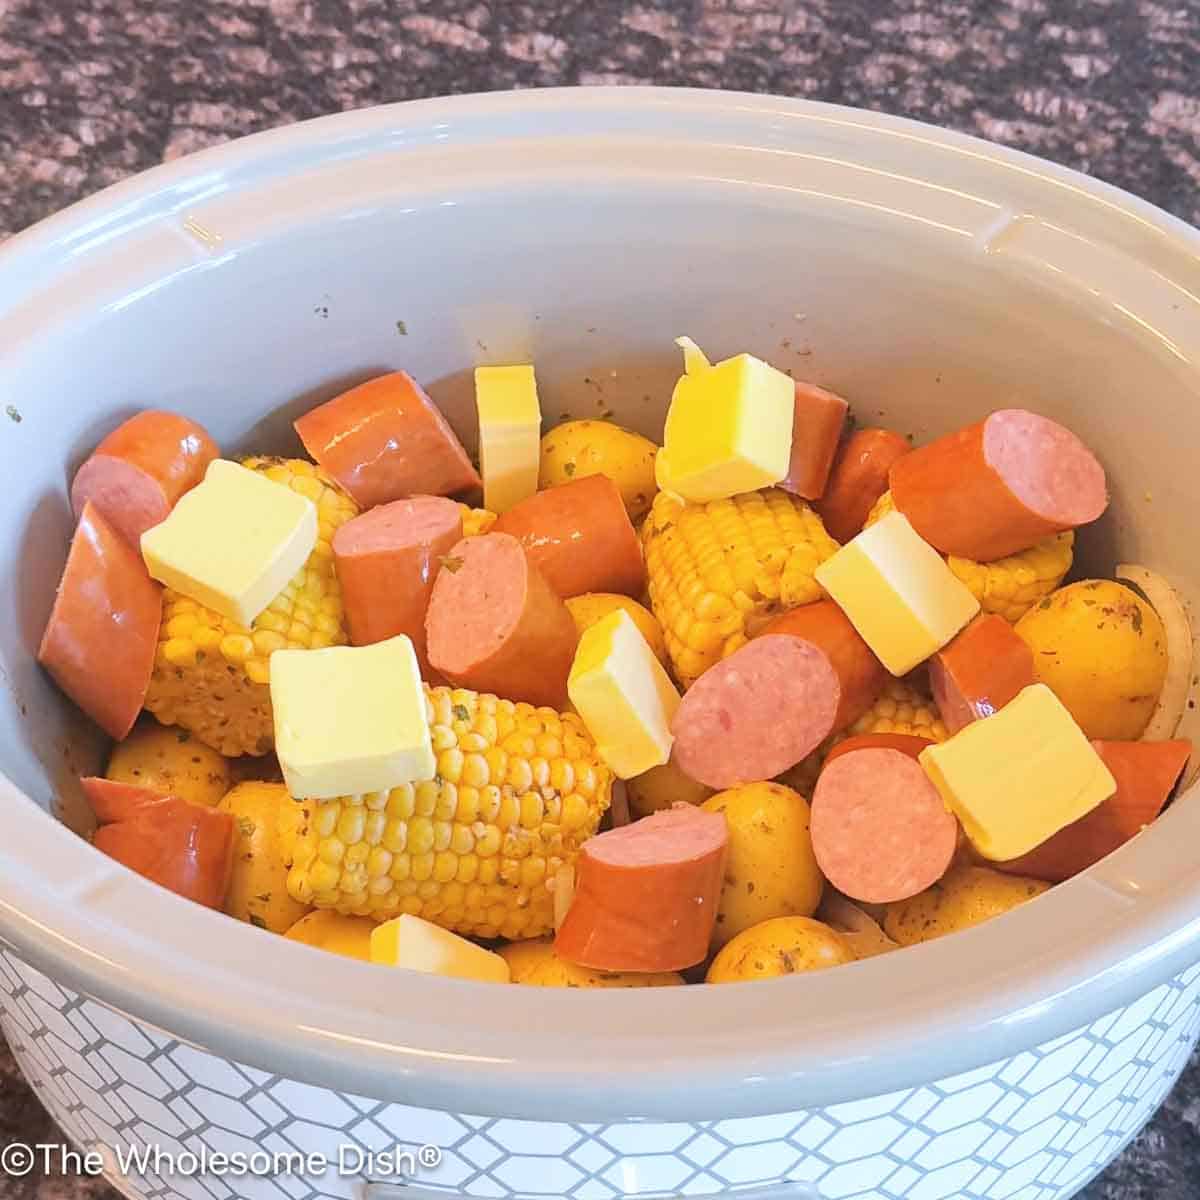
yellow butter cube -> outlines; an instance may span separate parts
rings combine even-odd
[[[509,964],[503,957],[439,926],[411,914],[404,914],[376,927],[371,935],[370,950],[372,962],[440,975],[486,982],[506,983],[510,981]]]
[[[141,552],[151,576],[173,590],[248,628],[304,565],[318,541],[317,507],[308,498],[236,463],[218,458],[210,463],[203,481],[180,498],[167,518],[141,535]]]
[[[274,719],[276,751],[290,795],[298,799],[320,799],[384,791],[435,776],[436,763],[427,714],[427,702],[413,646],[408,637],[401,635],[368,646],[276,651],[270,659],[270,690]]]
[[[691,340],[682,337],[679,342],[685,353],[685,372],[675,387],[665,423],[663,448],[656,457],[656,480],[660,488],[690,502],[704,503],[773,485],[787,474],[790,462],[795,400],[795,384],[789,376],[747,353],[711,365]]]
[[[484,508],[501,514],[537,491],[540,462],[541,415],[533,365],[513,365],[475,368],[475,389],[479,421],[481,473],[484,487]]]
[[[284,933],[285,938],[319,949],[364,961],[370,962],[370,937],[377,925],[367,917],[344,915],[332,910],[318,909],[301,918]]]
[[[948,643],[979,611],[979,603],[937,552],[917,534],[905,516],[894,511],[852,539],[813,572],[817,582],[843,610],[862,637],[891,674],[902,677]]]
[[[920,763],[935,784],[948,808],[956,814],[975,849],[988,860],[1005,861],[1026,854],[1068,825],[1081,818],[1115,793],[1117,785],[1109,770],[1063,704],[1045,684],[1028,686],[992,716],[970,724],[944,743],[926,748],[920,755]]]
[[[673,742],[669,725],[680,702],[679,693],[627,610],[617,609],[583,632],[568,680],[568,695],[596,744],[598,752],[619,778],[628,779],[667,762]]]

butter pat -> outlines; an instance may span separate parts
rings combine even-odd
[[[991,717],[972,723],[944,743],[925,748],[919,759],[949,809],[956,814],[976,851],[991,861],[1006,861],[1028,853],[1063,828],[1086,815],[1116,792],[1116,783],[1110,771],[1062,703],[1045,684],[1027,686]]]
[[[903,676],[948,643],[979,611],[979,603],[937,552],[917,534],[905,516],[893,511],[850,541],[815,570],[815,579],[841,608],[890,674]]]
[[[669,725],[681,700],[676,688],[627,611],[619,608],[583,632],[568,680],[568,696],[596,743],[600,755],[620,779],[628,779],[667,762],[673,742]]]
[[[270,658],[270,693],[273,708],[276,750],[290,795],[298,799],[324,799],[386,790],[434,777],[436,764],[427,717],[426,699],[413,646],[408,636],[401,635],[368,646],[276,651]]]
[[[399,967],[435,974],[485,982],[506,983],[510,981],[509,964],[503,957],[443,928],[413,915],[405,914],[377,926],[372,933],[370,944],[371,961],[377,964]]]
[[[697,504],[768,487],[784,478],[789,470],[795,405],[795,385],[791,378],[759,359],[744,353],[711,366],[694,342],[680,338],[685,357],[685,372],[675,387],[665,423],[663,448],[656,457],[656,480],[660,489]]]
[[[319,516],[311,500],[261,474],[230,461],[218,459],[210,463],[203,481],[181,497],[167,518],[141,535],[141,551],[150,575],[173,590],[248,628],[303,566],[317,543]]]
[[[485,508],[499,514],[536,492],[539,477],[541,416],[534,371],[531,365],[475,368],[475,385],[480,434],[480,452]]]

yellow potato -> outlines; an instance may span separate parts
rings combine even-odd
[[[725,814],[729,840],[723,887],[716,917],[713,945],[719,948],[746,930],[774,917],[812,916],[820,902],[825,883],[812,850],[809,804],[798,792],[775,782],[752,783],[715,794],[700,806],[707,811]]]
[[[725,945],[712,961],[706,976],[707,983],[727,983],[769,978],[822,969],[855,961],[856,956],[844,937],[827,925],[808,917],[790,916],[771,919],[745,930]]]
[[[577,420],[566,422],[552,429],[542,438],[539,487],[545,488],[595,474],[606,474],[618,487],[631,520],[635,521],[648,512],[656,491],[654,464],[658,447],[646,438],[605,420]]]
[[[498,951],[509,963],[511,975],[509,981],[529,986],[571,988],[634,988],[684,985],[684,979],[675,972],[639,973],[595,970],[568,962],[557,956],[551,939],[540,939],[535,941],[512,943]]]
[[[1162,623],[1154,609],[1127,587],[1109,580],[1084,580],[1059,589],[1033,607],[1016,623],[1015,630],[1033,650],[1035,677],[1053,690],[1090,739],[1135,740],[1142,735],[1157,701],[1167,670],[1166,638]]]
[[[1044,882],[976,866],[960,866],[951,869],[937,884],[911,898],[888,905],[883,924],[884,932],[901,946],[914,945],[971,927],[1001,914],[1045,892],[1051,886]]]
[[[616,609],[622,609],[628,613],[656,656],[664,665],[670,667],[665,640],[660,624],[647,608],[625,595],[609,593],[586,593],[564,601],[580,634]]]
[[[317,910],[308,913],[286,930],[284,937],[326,951],[370,962],[370,937],[377,924],[368,918],[342,915],[331,910]]]
[[[231,787],[230,762],[216,751],[206,746],[182,729],[160,725],[155,719],[144,717],[124,741],[114,746],[106,773],[108,779],[146,787],[207,807],[215,807]]]
[[[713,790],[693,780],[679,769],[671,758],[667,763],[649,770],[640,775],[625,781],[631,814],[636,819],[667,808],[678,802],[684,802],[699,806],[714,794]]]
[[[218,807],[235,817],[236,834],[231,881],[225,904],[226,914],[273,932],[284,933],[309,912],[309,907],[292,898],[286,886],[290,864],[284,855],[284,838],[309,816],[309,807],[291,798],[282,783],[248,781],[239,784],[224,797]]]

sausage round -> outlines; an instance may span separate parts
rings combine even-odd
[[[850,898],[868,903],[889,903],[906,899],[933,885],[950,868],[957,846],[958,827],[955,817],[947,811],[938,792],[917,761],[901,750],[882,748],[863,748],[844,754],[824,766],[814,790],[811,823],[814,854],[822,872],[833,886]]]
[[[978,617],[929,661],[929,680],[933,697],[949,733],[953,734],[974,721],[992,715],[1034,681],[1033,651],[1006,620],[994,613]]]
[[[65,693],[113,739],[120,741],[130,732],[143,704],[154,664],[162,608],[161,587],[150,578],[142,558],[89,501],[84,508],[71,544],[66,565],[37,657]]]
[[[924,749],[935,744],[932,740],[916,735],[889,733],[869,733],[851,736],[835,744],[826,754],[823,765],[827,766],[838,757],[862,749],[889,749],[901,752],[916,760]]]
[[[724,816],[687,805],[680,805],[586,840],[575,863],[575,896],[554,940],[555,953],[568,961],[599,970],[653,972],[679,970],[707,957],[722,887],[728,833]]]
[[[192,804],[175,797],[162,797],[136,808],[126,819],[97,828],[92,844],[108,856],[172,892],[210,908],[219,909],[223,904],[231,875],[234,844],[234,822],[232,814]]]
[[[130,819],[142,806],[162,800],[167,793],[142,786],[93,776],[81,778],[81,785],[98,823],[102,825]]]
[[[452,428],[428,395],[406,372],[397,371],[368,381],[315,408],[294,422],[294,428],[311,457],[364,509],[415,494],[450,495],[482,487],[481,480]]]
[[[645,588],[645,570],[639,542],[616,484],[608,477],[598,473],[538,492],[504,512],[491,528],[517,537],[545,579],[560,596],[568,598],[591,592],[621,593],[637,598]]]
[[[165,520],[180,497],[203,480],[208,464],[219,456],[219,448],[201,425],[177,414],[153,409],[136,414],[103,439],[76,473],[71,488],[71,504],[78,519],[89,501],[135,549],[139,548],[141,533]]]
[[[435,578],[443,560],[463,537],[462,513],[457,503],[442,496],[418,496],[379,506],[343,524],[334,535],[332,547],[351,644],[361,647],[402,634],[411,638],[422,675],[428,677],[425,618]]]
[[[563,601],[550,587],[513,536],[494,532],[460,541],[450,550],[436,576],[426,618],[429,665],[453,684],[540,706],[563,707],[567,698],[567,680],[578,639],[575,623]]]
[[[831,537],[844,544],[861,532],[872,508],[887,489],[889,472],[893,464],[913,449],[906,439],[893,431],[877,428],[857,430],[848,437],[834,463],[824,494],[814,505]]]
[[[835,733],[851,725],[872,706],[891,677],[843,612],[833,601],[822,600],[789,610],[779,615],[765,626],[759,635],[785,634],[803,638],[825,653],[839,680],[840,700],[831,732]]]
[[[919,535],[941,552],[986,562],[1024,551],[1045,537],[1097,520],[1107,506],[1106,473],[1088,448],[1068,429],[1045,417],[1019,408],[996,411],[984,420],[912,451],[892,464],[889,479],[893,501]]]
[[[824,494],[841,437],[845,427],[848,405],[843,398],[816,385],[795,381],[795,404],[791,456],[787,475],[776,486],[808,500],[817,500]]]
[[[809,641],[790,635],[775,634],[754,639],[709,669],[685,692],[670,728],[675,738],[673,757],[684,773],[702,784],[718,790],[773,778],[802,760],[831,733],[841,701],[841,684],[827,654]]]

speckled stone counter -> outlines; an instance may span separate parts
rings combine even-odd
[[[484,3],[479,0],[246,0],[240,3],[142,0],[0,0],[0,239],[130,173],[228,138],[346,108],[442,93],[565,84],[655,83],[768,91],[858,105],[936,122],[1029,150],[1127,188],[1192,223],[1200,223],[1200,0],[812,0],[684,0],[663,4],[622,0],[545,0]],[[1192,1065],[1154,1123],[1084,1195],[1087,1200],[1200,1200],[1200,1059]],[[58,1141],[58,1135],[0,1043],[0,1141]],[[116,1195],[97,1182],[32,1176],[20,1182],[0,1179],[3,1200],[110,1200]]]

